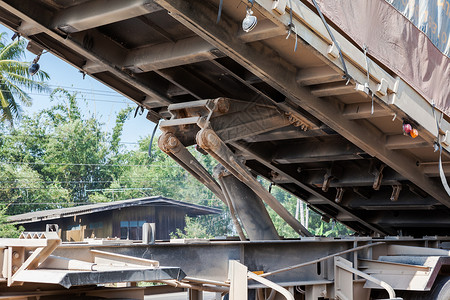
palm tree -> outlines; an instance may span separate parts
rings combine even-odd
[[[8,121],[13,126],[13,121],[20,118],[22,112],[21,105],[30,106],[32,102],[31,98],[25,90],[42,92],[50,90],[43,81],[49,79],[49,75],[42,71],[38,71],[35,76],[37,80],[32,79],[28,71],[30,63],[21,61],[20,60],[25,57],[25,41],[19,38],[6,46],[3,41],[5,37],[6,33],[0,33],[0,118],[0,122]]]

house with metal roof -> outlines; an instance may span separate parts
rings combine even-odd
[[[11,216],[8,218],[9,222],[23,225],[27,231],[45,231],[47,224],[57,224],[61,238],[66,241],[80,241],[86,238],[116,238],[132,240],[140,240],[142,236],[142,224],[147,223],[155,223],[155,239],[160,240],[170,239],[170,233],[185,227],[185,216],[192,217],[211,214],[219,214],[222,210],[175,200],[160,196],[85,205],[73,207],[40,211]]]

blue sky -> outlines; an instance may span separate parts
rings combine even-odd
[[[94,114],[104,125],[106,130],[109,132],[114,125],[116,114],[123,108],[130,106],[134,108],[137,106],[130,100],[104,85],[87,74],[84,79],[80,72],[69,64],[50,53],[46,53],[41,56],[39,63],[42,70],[46,71],[51,77],[48,83],[52,88],[62,87],[72,92],[77,92],[79,99],[86,99],[87,105],[84,105],[84,101],[79,101],[81,107],[86,114]],[[145,118],[146,113],[133,118],[134,111],[125,124],[122,139],[127,148],[132,148],[139,138],[151,134],[155,124]],[[48,94],[40,94],[30,93],[33,99],[33,105],[30,107],[23,107],[25,114],[31,114],[52,105]],[[12,32],[4,26],[0,25],[0,32],[6,32],[8,35],[8,40],[12,36]],[[32,61],[35,55],[27,51],[26,61]]]

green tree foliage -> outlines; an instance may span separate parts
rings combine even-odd
[[[15,224],[7,223],[7,215],[5,214],[6,208],[1,208],[0,211],[0,238],[15,238],[19,237],[20,233],[24,231],[24,230],[23,226],[18,226],[18,228]]]
[[[15,214],[30,211],[61,207],[88,202],[91,192],[108,188],[113,180],[121,175],[122,168],[116,168],[117,156],[120,146],[117,140],[129,109],[122,111],[119,115],[113,133],[109,134],[103,130],[103,126],[92,116],[84,116],[76,103],[76,94],[71,94],[64,90],[57,89],[51,94],[51,98],[55,105],[32,116],[24,116],[20,125],[14,128],[0,124],[0,176],[3,186],[0,190],[0,202],[8,206],[7,214]]]
[[[183,230],[178,228],[175,233],[170,234],[171,238],[205,238],[207,239],[214,238],[214,235],[209,234],[207,230],[208,228],[209,227],[202,226],[202,224],[195,219],[193,218],[187,217],[185,219],[186,223],[186,227]]]
[[[333,220],[327,222],[322,219],[321,215],[311,211],[309,222],[312,233],[317,236],[334,237],[346,236],[354,234],[354,232],[341,223],[337,222]]]
[[[0,199],[4,200],[0,203],[8,208],[8,213],[24,213],[30,211],[31,206],[34,210],[41,209],[47,209],[60,207],[57,202],[61,199],[68,199],[69,195],[68,191],[62,187],[58,182],[46,183],[41,174],[34,170],[29,165],[15,164],[0,164],[0,182],[2,182],[2,186],[0,189]],[[26,203],[29,205],[24,205]]]
[[[43,81],[49,78],[48,74],[42,71],[38,71],[36,75],[37,80],[32,79],[28,71],[30,63],[19,61],[24,58],[25,44],[25,40],[19,38],[9,44],[5,44],[6,34],[1,32],[0,37],[0,124],[7,120],[12,125],[14,120],[20,117],[22,112],[21,105],[30,106],[32,101],[30,95],[25,91],[46,91],[48,88]]]

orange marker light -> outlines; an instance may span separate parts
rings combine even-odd
[[[416,130],[415,128],[411,130],[410,133],[410,134],[412,138],[416,138],[419,134],[417,128]]]

